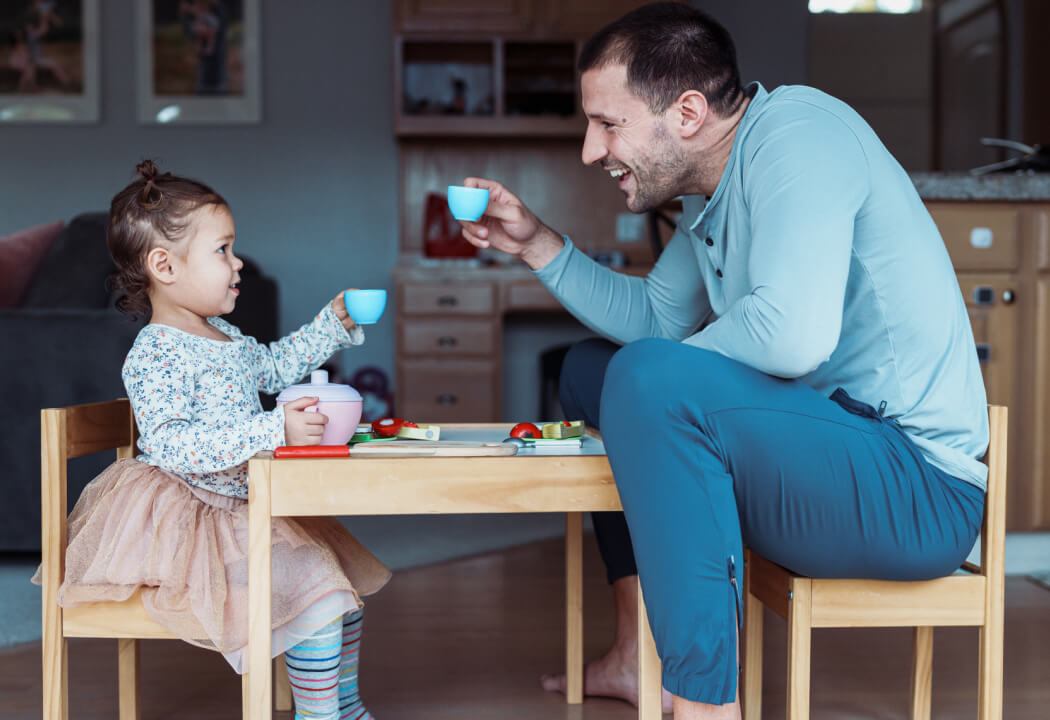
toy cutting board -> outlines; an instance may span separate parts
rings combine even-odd
[[[349,448],[350,457],[427,457],[431,456],[448,457],[491,456],[505,456],[514,455],[518,448],[513,444],[498,442],[452,441],[431,441],[410,440],[402,442],[394,441],[360,443]]]

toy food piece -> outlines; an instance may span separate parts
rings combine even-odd
[[[542,437],[540,429],[534,424],[526,422],[515,424],[510,431],[510,436],[516,438],[528,438],[537,439]]]
[[[372,433],[379,437],[396,437],[400,429],[404,426],[405,421],[400,418],[387,417],[372,422]]]
[[[582,436],[583,432],[583,421],[563,421],[556,423],[547,423],[542,426],[542,437],[550,439],[562,439]]]
[[[436,425],[418,425],[407,420],[397,432],[397,438],[420,440],[438,440],[440,436],[440,427]]]

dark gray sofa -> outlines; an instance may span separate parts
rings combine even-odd
[[[0,414],[0,463],[3,469],[3,498],[0,502],[0,551],[34,551],[40,549],[40,409],[113,399],[125,395],[120,373],[124,358],[144,320],[133,321],[116,311],[105,281],[114,268],[105,245],[106,214],[100,212],[76,216],[60,233],[35,275],[19,308],[0,308],[0,375],[4,380],[4,410]],[[277,284],[260,273],[253,262],[245,258],[238,308],[226,318],[264,343],[277,337]],[[112,461],[112,457],[89,456],[70,461],[68,498],[70,509],[86,483]]]

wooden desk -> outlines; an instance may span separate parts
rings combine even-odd
[[[516,312],[566,312],[561,305],[522,263],[493,267],[422,266],[418,258],[414,260],[406,257],[395,271],[396,301],[396,414],[422,422],[444,423],[478,421],[496,422],[501,419],[502,397],[502,335],[505,315]],[[621,272],[646,275],[652,267],[634,264]]]
[[[583,678],[582,557],[582,512],[622,509],[603,446],[596,435],[589,435],[581,448],[558,454],[527,451],[508,457],[273,459],[272,453],[261,453],[249,461],[249,637],[243,711],[245,720],[270,720],[272,691],[271,634],[271,517],[286,516],[561,512],[566,514],[567,703],[582,703]],[[639,589],[639,720],[658,720],[661,715],[661,670]],[[442,439],[502,440],[506,425],[468,424],[442,427]]]

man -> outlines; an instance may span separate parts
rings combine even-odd
[[[863,120],[845,104],[808,87],[741,87],[731,37],[712,18],[683,4],[659,3],[634,11],[590,38],[580,56],[582,103],[588,121],[582,160],[607,169],[636,213],[683,195],[684,216],[648,278],[626,277],[598,266],[530,212],[520,200],[496,182],[473,178],[465,183],[491,189],[490,205],[479,223],[464,223],[464,234],[472,243],[518,255],[573,314],[612,341],[588,341],[571,350],[562,373],[566,414],[601,429],[630,532],[602,518],[595,525],[624,623],[631,617],[631,542],[675,718],[738,718],[737,671],[744,545],[790,569],[813,576],[915,579],[947,575],[964,560],[979,530],[984,501],[987,422],[985,394],[965,307],[942,240],[907,175]],[[619,627],[617,645],[585,674],[585,692],[637,699],[631,628]]]

